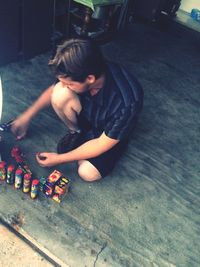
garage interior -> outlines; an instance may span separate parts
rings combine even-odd
[[[16,117],[28,107],[54,79],[47,65],[48,61],[56,47],[63,39],[78,35],[88,35],[97,40],[106,58],[126,66],[139,80],[144,90],[144,107],[137,126],[131,137],[127,150],[112,173],[101,181],[87,184],[78,177],[76,164],[72,163],[55,167],[70,179],[70,191],[59,204],[41,194],[33,201],[29,196],[5,183],[0,182],[0,223],[12,231],[54,266],[86,267],[131,267],[152,266],[167,267],[171,266],[192,267],[200,266],[199,254],[200,232],[200,162],[200,91],[199,87],[200,81],[200,22],[190,17],[191,8],[200,9],[198,1],[190,1],[191,6],[185,1],[144,0],[140,1],[107,1],[103,6],[97,5],[98,1],[20,0],[9,0],[0,4],[0,73],[3,91],[3,108],[1,124]],[[55,151],[58,140],[65,134],[66,128],[58,119],[50,107],[33,119],[27,137],[19,143],[10,132],[2,132],[1,153],[2,161],[11,162],[10,150],[17,144],[22,150],[35,177],[46,177],[56,168],[42,168],[36,163],[35,154],[40,151]],[[12,263],[17,255],[13,254]]]

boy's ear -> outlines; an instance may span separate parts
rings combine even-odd
[[[88,75],[87,78],[88,83],[92,84],[93,83],[97,80],[96,79],[94,75]]]

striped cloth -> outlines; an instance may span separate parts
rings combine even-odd
[[[109,137],[118,140],[122,140],[127,139],[135,125],[143,104],[143,91],[141,86],[135,77],[128,72],[125,68],[113,63],[107,63],[106,80],[104,87],[95,95],[91,96],[89,92],[80,95],[80,99],[82,106],[82,110],[79,116],[80,127],[88,132],[88,139],[99,137],[104,132]]]

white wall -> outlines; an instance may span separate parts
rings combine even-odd
[[[184,10],[185,11],[190,13],[193,8],[195,8],[200,9],[200,0],[182,0],[181,3],[180,9]]]

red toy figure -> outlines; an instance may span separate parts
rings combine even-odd
[[[19,147],[13,147],[11,151],[11,155],[14,159],[15,157],[15,159],[17,163],[21,163],[25,160],[23,160],[23,155]]]
[[[25,161],[24,156],[20,148],[16,146],[12,148],[11,153],[11,157],[12,155],[13,159],[14,157],[16,162],[23,171],[24,173],[28,173],[32,174],[32,173],[30,169]]]

